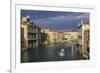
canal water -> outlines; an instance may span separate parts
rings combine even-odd
[[[75,48],[72,46],[65,43],[58,43],[54,44],[50,44],[42,46],[41,46],[38,48],[29,48],[29,50],[27,51],[21,51],[21,63],[34,62],[40,62],[55,61],[62,61],[66,60],[64,61],[71,60],[80,60],[80,57],[76,49],[77,48]]]

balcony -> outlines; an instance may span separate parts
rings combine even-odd
[[[29,37],[28,40],[37,40],[37,37]]]
[[[38,33],[38,31],[36,30],[29,30],[28,33]]]

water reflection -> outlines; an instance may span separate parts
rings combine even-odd
[[[21,60],[23,62],[28,62],[29,60],[28,53],[30,53],[26,51],[22,51],[21,54],[22,55]]]
[[[38,48],[30,48],[28,49],[30,50],[21,52],[21,62],[36,62],[51,61],[55,61],[70,60],[79,60],[80,59],[79,55],[74,47],[66,44],[67,43],[58,43],[54,44],[50,44],[41,46]]]

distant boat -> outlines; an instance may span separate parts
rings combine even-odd
[[[63,57],[64,55],[65,57],[64,49],[61,49],[60,53],[59,51],[59,56]]]

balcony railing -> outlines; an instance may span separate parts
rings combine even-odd
[[[29,37],[29,40],[37,40],[39,38],[35,37]]]
[[[28,33],[37,33],[37,30],[29,30]]]

